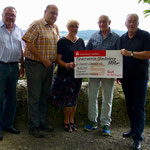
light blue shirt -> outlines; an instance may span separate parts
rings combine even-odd
[[[108,34],[106,38],[103,39],[101,32],[102,31],[98,31],[93,34],[90,38],[86,46],[86,49],[89,50],[119,50],[120,48],[120,39],[119,35],[110,30],[110,33]]]
[[[22,55],[21,52],[23,48],[23,42],[22,40],[23,32],[20,28],[15,25],[12,31],[13,32],[9,32],[6,28],[5,23],[4,25],[3,21],[0,21],[0,61],[7,63],[10,62],[20,62],[20,59]]]

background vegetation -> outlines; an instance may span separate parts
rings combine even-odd
[[[145,16],[146,17],[150,15],[150,8],[143,11],[143,12]],[[139,0],[139,3],[143,2],[144,3],[150,4],[150,0]]]
[[[124,95],[121,86],[116,83],[115,82],[114,91],[113,109],[112,112],[112,125],[117,126],[125,126],[129,124],[129,122],[126,109],[126,105]],[[18,106],[16,118],[17,123],[20,122],[27,124],[27,99],[27,93],[26,82],[22,81],[20,81],[20,82],[18,85]],[[88,120],[88,98],[87,93],[88,84],[86,83],[84,83],[82,87],[78,101],[78,105],[76,115],[76,123],[77,121],[79,125],[83,126]],[[63,114],[62,112],[63,110],[59,108],[52,104],[50,99],[48,99],[48,104],[47,111],[48,109],[47,116],[47,121],[55,125],[59,125],[63,123]],[[146,102],[146,122],[149,126],[150,124],[150,89],[149,87]],[[99,108],[99,113],[100,115],[102,100],[101,90],[100,88],[99,100],[99,104],[98,102]]]

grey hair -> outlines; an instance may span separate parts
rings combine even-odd
[[[126,18],[126,22],[127,20],[127,18],[131,16],[135,17],[138,23],[139,23],[139,16],[137,14],[133,13],[129,14],[128,14]]]
[[[16,8],[12,6],[8,6],[3,9],[3,13],[8,9],[14,9],[17,14]]]

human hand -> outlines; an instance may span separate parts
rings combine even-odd
[[[117,78],[117,82],[120,86],[121,84],[121,78]]]
[[[69,62],[71,63],[66,63],[66,69],[74,69],[75,65],[74,62]]]
[[[24,74],[24,67],[21,67],[19,71],[19,77],[22,78],[23,78]]]
[[[121,54],[124,56],[131,56],[131,51],[129,51],[125,49],[121,49]]]
[[[47,68],[52,66],[52,61],[49,60],[45,58],[42,60],[43,65]]]

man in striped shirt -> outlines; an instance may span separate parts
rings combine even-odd
[[[3,130],[14,134],[18,134],[21,132],[20,131],[14,128],[14,122],[17,105],[17,97],[16,90],[18,79],[18,77],[22,77],[24,76],[23,59],[23,53],[22,51],[23,47],[23,43],[22,39],[23,31],[15,24],[17,12],[15,8],[11,6],[4,8],[3,12],[2,13],[2,19],[0,22],[0,140],[4,140],[2,134]],[[22,63],[21,64],[20,70],[18,64],[18,63]]]
[[[30,26],[26,32],[23,37],[23,39],[26,43],[25,54],[25,66],[27,79],[28,95],[28,105],[29,133],[35,137],[38,138],[44,137],[44,134],[40,131],[43,130],[51,131],[54,129],[50,126],[46,126],[46,100],[49,94],[51,84],[53,69],[53,63],[56,59],[57,53],[57,42],[59,38],[59,32],[57,26],[54,24],[57,19],[58,14],[58,10],[57,6],[53,5],[48,5],[44,13],[44,17],[41,19],[33,22]]]

